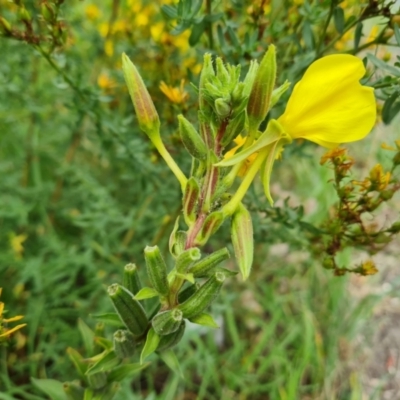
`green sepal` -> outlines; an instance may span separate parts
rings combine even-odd
[[[182,338],[184,334],[186,325],[185,321],[182,321],[182,323],[177,331],[171,334],[163,336],[162,335],[157,348],[157,352],[161,352],[171,348],[178,344]]]
[[[222,167],[232,166],[245,160],[250,156],[277,141],[283,137],[287,136],[284,131],[282,126],[275,120],[270,120],[266,130],[262,133],[258,140],[257,140],[251,145],[245,149],[242,150],[233,156],[225,160],[225,159],[214,165]]]
[[[153,318],[152,323],[154,330],[157,334],[161,336],[170,334],[178,330],[181,324],[183,319],[183,315],[181,310],[177,309],[173,309],[171,310],[163,311],[159,313]]]
[[[63,384],[63,390],[69,400],[82,400],[84,395],[84,388],[81,386],[76,382],[66,382],[64,383]]]
[[[236,259],[243,278],[245,280],[247,279],[250,273],[253,260],[254,249],[253,230],[251,215],[241,202],[232,216],[231,229],[231,234],[232,242]]]
[[[179,216],[178,216],[175,222],[174,227],[171,233],[169,240],[169,250],[171,255],[175,258],[183,251],[184,251],[186,242],[187,234],[186,232],[182,231],[179,230]]]
[[[270,107],[271,96],[274,88],[276,77],[276,62],[275,47],[274,45],[270,45],[260,64],[256,74],[250,94],[247,106],[247,113],[249,124],[249,132],[256,132],[260,124],[266,117]]]
[[[271,109],[279,101],[281,96],[287,91],[291,84],[287,79],[283,84],[274,90],[273,91],[271,97]]]
[[[229,259],[230,255],[227,248],[224,248],[210,254],[204,258],[193,264],[189,270],[190,274],[191,272],[195,278],[198,278],[206,276],[211,272],[222,262]]]
[[[182,279],[187,281],[193,284],[195,283],[194,277],[193,274],[189,273],[183,273],[175,272],[175,276]]]
[[[167,267],[165,262],[158,247],[159,246],[146,246],[144,252],[147,269],[148,276],[153,287],[159,294],[163,296],[167,296],[169,292],[169,287],[167,277]]]
[[[125,265],[124,269],[123,278],[123,286],[130,292],[134,295],[138,293],[142,286],[138,272],[137,266],[132,263],[128,263],[130,264]]]
[[[115,353],[118,358],[124,358],[131,357],[135,352],[136,345],[134,336],[129,331],[125,330],[119,330],[114,333],[113,337],[114,341],[114,349]]]
[[[149,287],[144,287],[133,297],[137,300],[143,300],[159,296],[158,292],[154,289]]]
[[[179,125],[179,130],[182,141],[186,149],[192,157],[197,158],[195,159],[203,160],[207,158],[208,150],[202,138],[197,131],[189,121],[182,115],[182,114],[178,115]]]
[[[199,85],[199,107],[202,111],[207,109],[207,103],[204,97],[204,93],[205,85],[211,78],[215,77],[215,75],[212,64],[212,59],[211,54],[207,53],[205,54],[204,55],[204,60],[203,65],[200,76]]]
[[[176,260],[176,264],[175,268],[178,273],[185,273],[192,263],[199,260],[201,258],[201,254],[200,249],[196,247],[191,248],[184,251],[178,256]]]
[[[188,226],[192,226],[196,219],[197,211],[196,207],[199,199],[200,190],[199,185],[195,177],[191,177],[187,182],[184,193],[183,198],[183,213],[185,221]]]
[[[220,290],[225,279],[225,273],[217,272],[206,281],[190,298],[183,303],[178,306],[178,307],[183,313],[184,318],[190,319],[202,313],[212,302],[218,294]]]
[[[93,365],[87,370],[85,374],[89,377],[90,376],[100,373],[105,372],[107,372],[115,367],[120,364],[121,360],[117,357],[115,351],[111,350],[107,351],[102,352],[102,357]]]
[[[197,236],[196,235],[195,243],[199,245],[203,245],[207,242],[211,235],[213,235],[220,227],[224,221],[225,217],[223,211],[215,211],[208,215],[203,224],[202,228]]]
[[[108,293],[116,311],[127,329],[137,336],[142,334],[146,329],[148,325],[148,322],[146,314],[141,304],[133,298],[131,293],[121,286],[117,284],[113,284],[108,289]]]
[[[113,344],[112,341],[106,338],[99,336],[100,337],[95,337],[94,340],[95,344],[96,344],[100,347],[105,350],[110,350],[113,348]]]
[[[155,332],[154,327],[150,328],[147,334],[146,341],[141,353],[140,358],[140,364],[144,364],[143,363],[147,357],[156,351],[160,341],[160,336]]]
[[[219,326],[215,321],[211,315],[206,313],[202,313],[190,319],[191,322],[199,325],[206,326],[212,328],[219,328]]]

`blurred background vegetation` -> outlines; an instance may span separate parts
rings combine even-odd
[[[364,82],[376,86],[381,121],[390,125],[400,109],[399,60],[395,50],[400,43],[398,5],[389,1],[265,0],[206,1],[118,0],[103,2],[68,0],[0,0],[0,285],[3,289],[2,298],[10,315],[23,314],[26,325],[1,346],[0,399],[43,399],[43,395],[32,384],[30,377],[74,380],[75,372],[65,348],[84,349],[77,322],[79,318],[94,329],[97,322],[88,315],[112,310],[104,288],[119,279],[123,266],[130,261],[143,266],[143,246],[157,244],[167,252],[168,237],[181,206],[179,186],[145,136],[139,131],[121,72],[121,52],[126,52],[141,72],[160,113],[165,144],[184,171],[191,168],[177,132],[176,114],[183,113],[190,119],[197,111],[197,96],[189,82],[197,83],[205,51],[221,56],[228,62],[240,64],[245,74],[251,59],[260,57],[271,42],[277,46],[280,84],[286,79],[295,83],[313,60],[335,51],[356,54],[365,59],[369,73]],[[332,183],[332,167],[318,164],[323,152],[312,144],[300,143],[287,150],[273,177],[273,192],[278,204],[273,209],[268,206],[260,187],[255,186],[246,199],[255,221],[256,260],[248,283],[231,277],[213,311],[222,329],[210,332],[191,325],[177,351],[185,379],[153,356],[151,365],[132,380],[124,381],[116,399],[380,399],[392,372],[384,367],[372,391],[364,388],[365,372],[360,364],[372,334],[371,317],[376,304],[399,289],[399,278],[390,274],[390,289],[383,291],[369,289],[354,297],[352,288],[377,286],[382,277],[335,277],[322,266],[319,228],[335,215],[331,207],[338,201]],[[384,130],[381,124],[367,141],[351,146],[350,153],[355,157],[354,178],[361,180],[378,161],[389,170],[393,153],[380,147],[383,142],[392,145],[399,132],[394,123]],[[351,267],[377,248],[356,252],[349,248],[338,254],[343,266]],[[395,197],[371,225],[391,223],[398,218]],[[209,245],[211,251],[225,245],[230,234],[226,228]],[[274,111],[276,115],[284,109],[285,97]],[[377,269],[386,267],[384,256]]]

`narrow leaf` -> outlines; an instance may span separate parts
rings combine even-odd
[[[33,385],[48,396],[53,400],[68,400],[67,396],[64,392],[63,387],[63,383],[56,380],[50,379],[39,379],[31,378]]]
[[[102,314],[90,314],[89,316],[99,322],[101,322],[107,325],[119,328],[124,326],[119,317],[118,314],[114,313],[104,313]]]
[[[149,287],[145,287],[143,288],[133,297],[137,300],[142,300],[155,297],[158,296],[158,292],[154,289]]]
[[[86,375],[92,375],[99,372],[106,372],[112,369],[118,365],[121,361],[116,355],[114,351],[108,351],[110,352],[106,352],[104,356],[86,371]]]
[[[160,341],[160,337],[156,334],[153,328],[150,328],[147,335],[146,342],[143,348],[140,358],[140,364],[143,364],[144,360],[150,355],[155,352],[157,348]]]
[[[199,325],[206,326],[212,328],[219,328],[219,326],[215,321],[211,315],[206,313],[202,313],[190,319],[191,322]]]
[[[113,382],[117,381],[117,382],[121,381],[125,378],[127,377],[131,377],[136,374],[150,365],[150,363],[145,363],[141,364],[137,363],[131,363],[133,364],[129,364],[121,365],[113,369],[109,374],[107,378],[108,382]]]

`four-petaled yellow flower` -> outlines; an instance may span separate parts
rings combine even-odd
[[[337,54],[324,57],[314,62],[307,70],[303,77],[295,86],[284,113],[278,120],[285,132],[293,138],[302,138],[312,141],[325,147],[332,148],[341,143],[353,142],[364,138],[371,130],[376,120],[376,106],[373,88],[363,86],[358,82],[365,75],[365,69],[361,60],[354,56],[343,54]]]

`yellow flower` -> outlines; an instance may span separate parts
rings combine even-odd
[[[161,81],[159,88],[165,95],[170,101],[176,104],[181,104],[187,99],[188,95],[188,94],[184,89],[184,80],[181,80],[180,88],[176,87],[169,86],[163,81]]]
[[[102,72],[98,77],[97,82],[98,86],[105,91],[109,91],[112,89],[116,86],[116,82],[111,78],[109,76],[107,73]]]
[[[227,152],[224,156],[225,160],[230,158],[234,156],[237,151],[243,146],[247,139],[239,134],[234,140],[234,142],[236,146]],[[254,153],[247,157],[245,161],[241,167],[238,173],[238,177],[243,177],[246,173],[248,169],[252,164],[256,158],[258,153]]]
[[[324,57],[316,61],[308,68],[303,77],[295,86],[284,113],[278,121],[288,135],[295,139],[302,138],[312,141],[325,147],[332,148],[341,143],[353,142],[362,139],[370,132],[376,121],[376,109],[374,93],[372,88],[363,86],[358,82],[365,75],[365,69],[361,60],[353,56],[344,54],[337,54]]]
[[[3,315],[5,304],[2,302],[0,302],[0,342],[4,339],[10,336],[11,334],[25,326],[27,325],[25,324],[20,324],[10,329],[6,328],[8,323],[17,321],[23,318],[23,316],[17,316],[5,319]],[[0,288],[0,296],[1,294],[2,288]]]
[[[92,20],[96,20],[97,19],[101,16],[101,12],[98,7],[94,4],[88,4],[85,9],[85,13],[88,19]]]
[[[27,235],[24,234],[16,235],[13,232],[10,236],[10,244],[13,251],[17,259],[21,259],[23,254],[24,250],[23,244],[27,238]]]

